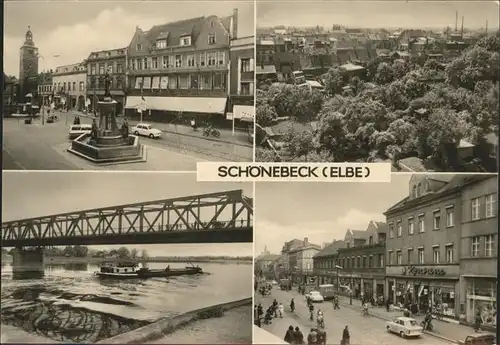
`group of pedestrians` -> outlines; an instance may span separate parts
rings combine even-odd
[[[273,303],[267,308],[265,312],[263,307],[261,303],[254,306],[255,322],[257,326],[261,327],[262,320],[265,324],[271,324],[273,318],[283,318],[285,310],[283,303],[278,303],[276,299],[274,299]]]

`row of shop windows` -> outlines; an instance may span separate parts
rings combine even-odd
[[[152,77],[140,77],[130,78],[130,88],[147,90],[152,89],[159,89],[163,90],[168,89],[173,90],[180,89],[219,90],[226,90],[226,80],[227,74],[223,72],[216,72],[212,73],[195,74],[183,75],[156,76]]]
[[[394,286],[394,282],[389,280],[388,284],[389,300],[393,303],[402,307],[412,305],[417,305],[421,311],[431,308],[436,312],[444,316],[457,319],[464,318],[468,322],[473,323],[477,315],[481,316],[482,323],[485,325],[496,327],[496,315],[497,313],[496,304],[498,284],[495,279],[487,279],[477,278],[475,279],[466,279],[466,296],[462,296],[459,302],[455,290],[457,286],[439,286],[441,282],[425,283],[420,282],[412,283],[396,281]],[[436,283],[438,286],[431,286]]]

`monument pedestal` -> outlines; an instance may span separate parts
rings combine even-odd
[[[145,162],[145,149],[139,142],[139,137],[132,135],[123,136],[116,122],[116,108],[117,102],[108,97],[103,101],[98,102],[99,111],[100,113],[99,126],[96,137],[91,135],[83,134],[71,142],[72,144],[68,151],[83,158],[98,164],[111,164],[137,162]]]

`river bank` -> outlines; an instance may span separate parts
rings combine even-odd
[[[233,259],[229,258],[227,259],[210,259],[191,257],[187,257],[185,258],[149,258],[145,260],[139,259],[128,259],[126,260],[134,261],[162,263],[190,262],[195,263],[206,263],[229,264],[236,264],[240,265],[253,263],[252,259]],[[52,256],[45,256],[43,261],[47,264],[62,264],[85,263],[91,263],[96,264],[118,260],[119,259],[94,257],[74,257]],[[8,255],[2,258],[2,262],[12,263],[12,256]]]
[[[218,304],[180,314],[180,315],[160,319],[155,322],[129,332],[118,335],[114,337],[102,340],[97,344],[126,344],[149,343],[153,344],[174,343],[251,343],[252,339],[252,297],[230,302]],[[229,323],[232,327],[227,327]]]

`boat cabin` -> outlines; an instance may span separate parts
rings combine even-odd
[[[104,263],[100,268],[100,272],[103,273],[133,273],[140,269],[140,264],[134,263]]]

